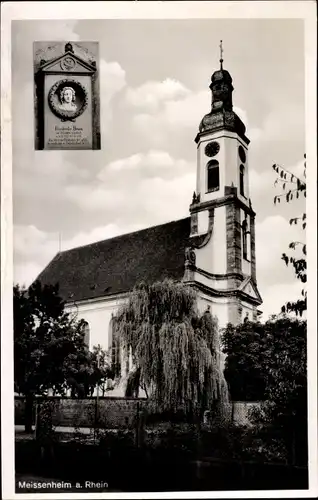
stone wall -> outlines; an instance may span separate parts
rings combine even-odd
[[[146,404],[146,401],[141,399],[115,398],[106,397],[108,398],[100,398],[97,405],[96,398],[81,399],[61,398],[46,398],[54,402],[53,419],[53,425],[64,427],[93,427],[98,417],[99,427],[111,429],[114,428],[133,428],[135,425],[140,413]],[[39,402],[38,410],[40,410],[41,402]]]
[[[23,396],[19,396],[15,395],[15,401],[14,399],[15,406],[14,419],[15,425],[25,425],[25,397]],[[34,403],[33,412],[33,417],[32,422],[34,426],[35,423],[35,405]]]
[[[99,419],[101,427],[110,429],[119,428],[134,428],[139,414],[147,407],[147,402],[145,399],[113,398],[108,397],[99,399]],[[96,398],[82,399],[77,399],[53,397],[46,399],[55,402],[55,409],[53,415],[53,425],[64,427],[93,427],[96,416]],[[249,409],[259,406],[260,402],[254,402],[234,401],[230,412],[232,423],[239,425],[250,425],[248,414]],[[15,425],[24,425],[24,413],[25,407],[24,396],[15,396]],[[37,402],[41,406],[41,399]]]
[[[256,269],[255,240],[255,218],[251,216],[250,220],[250,224],[251,252],[251,275],[255,282],[256,282]]]
[[[259,407],[261,403],[259,402],[249,402],[239,401],[236,401],[232,402],[233,407],[232,408],[232,423],[236,424],[237,425],[245,425],[249,426],[252,425],[248,414],[249,410],[253,408]]]
[[[241,251],[242,253],[241,244],[241,237],[240,214],[240,209],[233,201],[233,203],[226,205],[226,231],[227,253],[227,273],[241,273],[241,265],[242,267],[241,258]]]

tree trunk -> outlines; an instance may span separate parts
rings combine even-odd
[[[32,425],[33,417],[33,409],[34,399],[32,394],[28,394],[25,398],[25,432],[28,433],[32,433],[33,431]]]

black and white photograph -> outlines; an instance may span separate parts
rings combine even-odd
[[[39,10],[35,16],[30,2],[2,5],[5,20],[2,45],[1,192],[2,250],[1,267],[3,424],[2,449],[4,498],[47,498],[46,493],[54,493],[54,498],[85,498],[96,492],[102,496],[138,493],[148,499],[150,494],[233,496],[316,496],[317,487],[317,378],[315,226],[316,214],[316,84],[315,3],[309,2],[61,2],[38,3]]]
[[[35,149],[100,149],[99,99],[98,84],[98,70],[97,66],[98,52],[98,43],[42,42],[34,42],[34,83],[35,101],[34,105],[35,111]]]

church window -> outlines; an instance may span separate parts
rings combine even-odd
[[[244,149],[240,144],[238,151],[240,159],[242,163],[245,163],[246,159],[246,154]]]
[[[111,364],[111,368],[115,377],[120,375],[120,346],[119,339],[115,338],[113,330],[114,330],[114,320],[113,315],[110,321],[108,335],[108,345],[110,350]]]
[[[88,322],[85,321],[84,326],[84,341],[85,345],[89,348],[90,342],[90,328]]]
[[[240,194],[243,196],[245,196],[244,191],[244,167],[242,164],[240,167]]]
[[[207,167],[207,191],[210,192],[217,191],[219,188],[219,165],[218,161],[214,160],[212,160],[208,162]]]

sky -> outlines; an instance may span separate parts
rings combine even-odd
[[[141,20],[13,21],[12,26],[12,97],[14,258],[14,282],[28,286],[61,248],[63,250],[188,216],[196,175],[196,145],[194,141],[201,118],[210,111],[211,97],[209,87],[211,75],[219,66],[219,43],[222,38],[224,66],[231,74],[234,88],[233,97],[234,109],[246,125],[249,140],[250,195],[256,215],[256,257],[258,286],[264,302],[261,307],[264,319],[278,312],[285,301],[299,298],[302,286],[281,259],[281,254],[288,251],[289,241],[304,241],[305,236],[299,226],[289,226],[289,219],[304,213],[305,199],[274,206],[273,197],[281,192],[274,184],[275,176],[272,166],[276,162],[299,176],[303,176],[303,157],[305,150],[304,87],[304,22],[297,19],[204,19],[200,20]],[[101,151],[34,151],[33,82],[33,41],[98,41],[100,59],[101,138]]]

